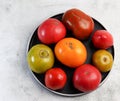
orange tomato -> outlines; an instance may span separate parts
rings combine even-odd
[[[65,38],[61,40],[56,44],[55,48],[54,52],[55,50],[55,54],[58,60],[63,64],[69,67],[74,68],[75,68],[83,64],[84,63],[85,63],[87,56],[87,52],[86,48],[82,42],[74,38]]]

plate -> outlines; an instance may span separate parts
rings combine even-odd
[[[67,76],[67,82],[64,88],[60,90],[56,90],[56,91],[50,89],[45,86],[44,79],[45,73],[43,74],[38,74],[32,71],[31,71],[34,77],[39,83],[41,85],[46,89],[56,94],[62,95],[65,96],[79,96],[85,94],[87,94],[82,92],[81,92],[74,88],[73,84],[72,83],[72,76],[74,72],[75,69],[69,68],[62,64],[55,58],[55,63],[53,67],[53,68],[56,67],[60,67],[66,72]],[[100,30],[101,29],[106,30],[105,27],[96,20],[93,18],[92,18],[94,22],[95,26],[93,31],[90,37],[89,38],[89,39],[82,41],[86,47],[87,49],[88,54],[86,63],[90,63],[91,65],[92,61],[91,62],[92,58],[91,60],[92,57],[92,54],[97,50],[93,45],[91,39],[91,38],[93,34],[96,30]],[[37,33],[37,31],[38,27],[33,34],[32,34],[28,43],[27,52],[28,54],[28,52],[34,45],[39,44],[41,43],[38,38]],[[110,72],[110,71],[105,73],[101,73],[102,75],[102,80],[99,86],[101,86],[106,80]],[[51,18],[55,18],[61,21],[63,13],[62,13],[51,17]],[[114,59],[114,48],[113,46],[108,49],[106,50],[109,51],[112,55]],[[65,36],[67,37],[74,37],[71,31],[67,30],[67,33],[70,33]],[[52,48],[53,51],[54,49],[55,43],[54,45],[50,45],[48,46]]]

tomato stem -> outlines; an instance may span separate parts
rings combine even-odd
[[[73,48],[73,43],[71,42],[67,43],[66,41],[66,45],[68,45],[72,50]]]
[[[49,56],[48,51],[44,50],[40,50],[39,55],[41,58],[45,58]]]
[[[107,58],[105,56],[103,61],[106,62],[107,60]]]

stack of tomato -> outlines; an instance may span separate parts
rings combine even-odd
[[[112,67],[113,62],[113,58],[111,54],[106,49],[110,48],[113,44],[113,38],[111,34],[108,31],[104,30],[97,30],[92,36],[92,42],[95,48],[99,49],[93,53],[92,58],[92,64],[85,64],[88,54],[86,46],[81,41],[89,39],[94,28],[94,22],[92,18],[83,12],[77,9],[70,9],[63,14],[62,19],[61,21],[57,19],[54,18],[50,18],[46,20],[38,27],[37,34],[40,41],[40,44],[38,44],[32,47],[29,51],[27,57],[28,63],[32,71],[36,73],[40,74],[44,73],[45,75],[44,81],[46,86],[47,87],[53,90],[63,89],[66,84],[67,80],[67,76],[66,72],[59,67],[55,67],[53,68],[55,61],[55,57],[61,63],[66,66],[68,67],[66,68],[72,69],[74,68],[73,78],[71,78],[73,82],[74,87],[80,91],[85,92],[87,92],[95,90],[99,85],[101,81],[102,77],[101,72],[109,72]],[[70,29],[73,33],[74,37],[66,37],[66,31]],[[53,50],[48,46],[55,43],[54,50]]]

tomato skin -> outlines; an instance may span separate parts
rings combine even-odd
[[[107,72],[111,70],[112,69],[113,61],[113,57],[111,53],[106,50],[102,49],[100,49],[95,52],[94,53],[92,57],[92,61],[94,65],[95,66],[102,72]]]
[[[74,38],[65,38],[61,40],[56,44],[54,51],[55,53],[55,55],[60,62],[67,66],[71,68],[76,68],[84,63],[85,63],[87,56],[87,52],[86,48],[82,42]]]
[[[40,73],[40,74],[45,72],[49,69],[53,67],[54,63],[54,54],[51,48],[46,45],[42,44],[36,44],[38,45],[34,45],[29,51],[27,55],[27,61],[29,66],[32,71],[36,73]]]
[[[89,64],[85,64],[81,66],[76,69],[73,76],[73,83],[75,88],[81,91],[85,92],[89,92],[94,90],[98,87],[100,83],[102,78],[101,73],[96,69],[97,68]]]
[[[41,42],[45,44],[50,44],[58,42],[60,40],[65,37],[66,33],[66,29],[64,25],[62,24],[63,23],[58,20],[54,18],[50,18],[46,20],[38,27],[38,37]]]
[[[77,38],[81,39],[82,40],[83,40],[89,37],[94,28],[94,23],[91,17],[86,14],[80,10],[76,9],[71,9],[67,11],[66,11],[63,16],[62,19],[63,22],[67,28],[73,31],[73,33],[76,37]]]
[[[92,39],[92,41],[95,47],[101,49],[106,49],[112,46],[113,44],[113,37],[112,36],[108,31],[104,30],[98,30],[93,34]]]
[[[50,69],[46,72],[45,77],[45,83],[46,87],[51,88],[49,89],[56,90],[61,89],[65,86],[67,79],[67,77],[64,71],[60,68],[56,68],[58,67]]]

